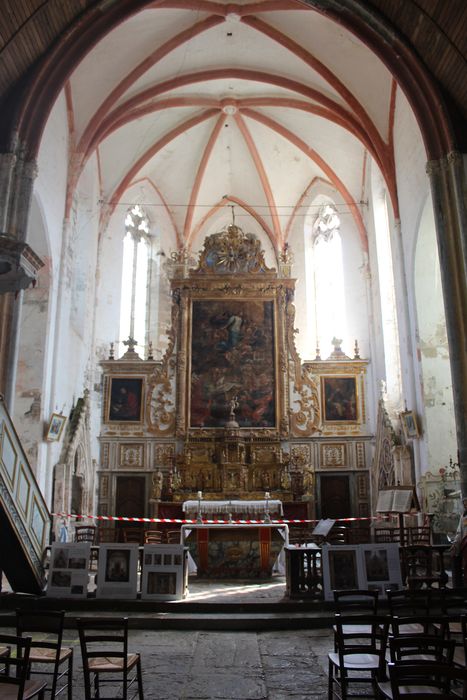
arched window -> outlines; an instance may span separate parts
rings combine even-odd
[[[316,340],[326,353],[326,348],[330,348],[332,337],[346,338],[345,314],[344,277],[340,229],[340,220],[335,207],[328,203],[321,207],[312,227],[312,250]]]
[[[125,222],[125,234],[123,242],[123,254],[120,321],[120,339],[125,340],[130,338],[136,341],[135,350],[143,357],[147,333],[147,303],[149,260],[150,250],[149,221],[144,211],[138,204],[128,210]]]

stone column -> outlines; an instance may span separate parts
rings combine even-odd
[[[21,148],[15,143],[15,152],[0,154],[0,232],[10,235],[23,243],[26,239],[28,222],[34,182],[37,175],[37,166],[35,160],[25,160],[24,154]],[[8,338],[0,337],[0,346],[7,356],[2,359],[2,384],[4,388],[5,398],[11,413],[14,409],[14,400],[22,297],[20,296],[14,300],[11,294],[10,299],[2,305],[5,316],[5,320],[2,326],[6,331]]]
[[[466,346],[467,328],[467,278],[466,205],[462,195],[466,187],[466,179],[465,156],[457,152],[451,152],[445,158],[427,163],[427,170],[430,180],[436,226],[449,347],[454,399],[462,495],[467,497],[467,430],[466,426],[467,404],[467,350]]]

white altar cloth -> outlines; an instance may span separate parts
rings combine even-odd
[[[260,519],[266,513],[266,506],[269,513],[278,513],[282,518],[283,514],[282,501],[270,499],[268,501],[264,500],[207,500],[201,499],[201,501],[195,500],[188,500],[182,503],[183,513],[197,515],[199,508],[201,504],[201,512],[206,515],[218,513],[228,515],[229,513],[233,515],[240,513],[255,519]]]

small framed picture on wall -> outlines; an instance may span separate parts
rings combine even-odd
[[[62,435],[65,424],[67,419],[63,414],[53,413],[51,417],[46,436],[46,441],[59,441]]]
[[[416,416],[414,411],[404,411],[400,416],[403,432],[406,439],[415,439],[419,437],[419,433]]]

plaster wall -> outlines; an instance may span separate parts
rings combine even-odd
[[[421,380],[423,396],[427,451],[427,470],[437,474],[439,467],[448,465],[450,457],[455,463],[457,447],[449,354],[436,237],[431,198],[427,198],[420,223],[415,262],[415,293],[417,304],[418,344],[421,367]]]
[[[422,437],[413,442],[417,478],[428,470],[437,468],[448,461],[453,445],[451,438],[454,432],[454,421],[452,411],[452,396],[449,365],[449,355],[445,333],[444,307],[439,296],[440,288],[435,281],[440,277],[428,176],[426,172],[426,154],[417,124],[403,92],[397,91],[394,131],[394,145],[400,213],[400,236],[398,241],[396,229],[393,244],[395,259],[396,283],[401,340],[401,361],[404,398],[408,407],[416,410]],[[426,278],[431,271],[431,282]]]
[[[54,105],[44,132],[37,160],[38,174],[35,182],[27,235],[27,240],[45,262],[45,267],[39,272],[39,281],[36,289],[26,291],[22,296],[22,301],[14,418],[16,427],[39,483],[48,501],[51,493],[51,470],[47,467],[52,455],[58,457],[60,446],[54,443],[45,443],[44,438],[49,419],[56,406],[51,388],[51,381],[54,364],[54,338],[56,334],[56,317],[58,305],[61,258],[61,245],[68,160],[68,138],[65,101],[62,94]]]

